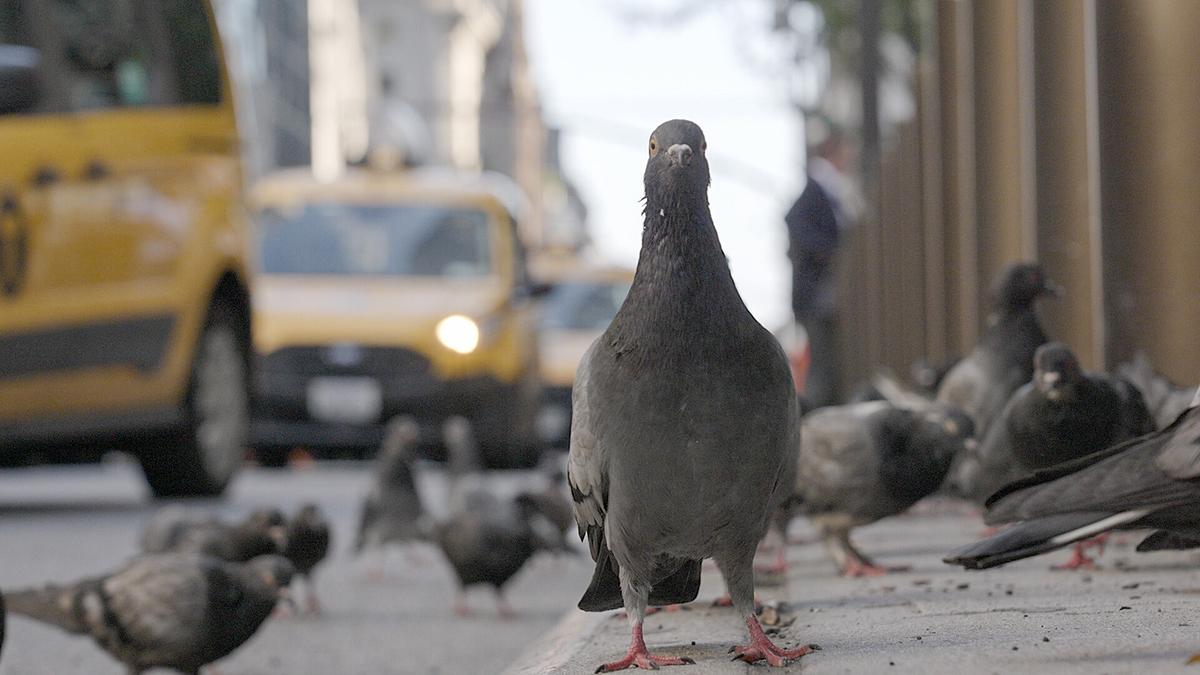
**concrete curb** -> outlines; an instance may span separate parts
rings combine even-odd
[[[523,656],[503,671],[503,675],[536,675],[560,672],[566,668],[595,632],[614,612],[589,613],[573,608],[548,632],[526,649]]]

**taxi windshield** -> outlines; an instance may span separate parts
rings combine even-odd
[[[266,209],[259,213],[259,247],[262,271],[268,274],[302,274],[309,275],[478,277],[492,272],[488,216],[482,210],[428,205],[377,205],[314,203],[293,208]]]
[[[630,283],[569,282],[556,285],[543,302],[542,323],[546,329],[571,330],[604,330],[615,316],[630,288]]]

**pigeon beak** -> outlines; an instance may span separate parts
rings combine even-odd
[[[1057,385],[1062,378],[1060,373],[1056,372],[1042,372],[1039,376],[1040,383],[1044,389],[1051,389]]]
[[[286,547],[286,531],[284,527],[280,526],[272,526],[268,531],[269,536],[276,544],[279,551],[283,551]]]
[[[689,145],[683,144],[674,144],[668,148],[667,153],[672,166],[685,167],[689,165],[693,155],[693,150]]]
[[[973,438],[968,438],[964,440],[964,449],[968,452],[974,453],[978,449],[979,443],[977,439]]]

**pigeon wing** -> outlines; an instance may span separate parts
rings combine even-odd
[[[567,476],[573,500],[572,508],[581,539],[587,537],[593,561],[598,558],[602,544],[608,489],[607,463],[603,448],[598,442],[592,423],[593,417],[588,392],[592,358],[597,348],[598,340],[585,353],[578,368],[573,391],[572,420]]]

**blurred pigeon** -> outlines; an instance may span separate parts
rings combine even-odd
[[[420,435],[419,425],[411,417],[397,417],[388,422],[383,442],[376,461],[374,483],[363,504],[355,547],[356,551],[380,547],[386,544],[411,542],[423,538],[426,516],[415,482],[413,467],[415,448]]]
[[[994,419],[1000,414],[1012,393],[1028,381],[1032,375],[1033,356],[1036,349],[1048,340],[1035,311],[1035,300],[1046,295],[1056,296],[1060,294],[1058,287],[1049,280],[1040,266],[1029,263],[1015,263],[1006,267],[997,280],[993,290],[993,310],[987,319],[987,327],[978,345],[946,374],[938,390],[937,400],[959,408],[973,418],[977,438],[985,438]],[[976,480],[980,471],[979,459],[968,452],[959,456],[952,467],[949,478],[951,488],[963,495],[977,494]]]
[[[327,556],[331,541],[331,530],[329,522],[316,504],[310,503],[303,505],[294,518],[288,523],[286,533],[286,545],[282,553],[295,567],[297,577],[304,579],[306,586],[306,606],[309,613],[315,615],[320,614],[320,605],[316,592],[313,571]]]
[[[197,553],[233,562],[244,562],[258,556],[280,553],[285,545],[285,519],[278,509],[258,509],[237,525],[226,523],[214,517],[175,506],[162,509],[151,518],[142,535],[141,548],[144,553]]]
[[[583,356],[575,379],[568,474],[580,536],[586,535],[596,565],[593,578],[578,607],[590,612],[624,607],[632,622],[632,642],[624,659],[600,666],[601,671],[689,663],[690,659],[654,657],[646,650],[642,626],[647,606],[689,602],[698,594],[702,559],[713,557],[722,573],[734,604],[750,633],[750,644],[735,648],[736,658],[779,666],[810,651],[809,646],[785,651],[768,640],[754,612],[753,555],[773,513],[789,495],[799,431],[797,401],[788,363],[778,341],[751,316],[737,292],[708,207],[709,170],[703,131],[691,121],[673,120],[660,125],[651,136],[645,176],[645,216],[640,257],[632,287],[615,319]]]
[[[1165,427],[1175,420],[1188,406],[1198,388],[1178,385],[1156,372],[1146,354],[1139,351],[1130,362],[1120,364],[1116,371],[1118,375],[1133,383],[1140,391],[1158,427]]]
[[[503,594],[503,587],[538,549],[555,550],[560,546],[561,538],[555,528],[530,499],[504,499],[492,493],[479,482],[466,486],[460,482],[454,487],[457,493],[449,517],[435,525],[435,539],[460,582],[454,611],[460,615],[470,614],[465,597],[465,588],[478,584],[490,584],[495,589],[500,615],[507,617],[514,615]],[[468,471],[477,464],[478,445],[474,441],[469,422],[462,418],[452,418],[446,422],[444,434],[447,446],[449,465],[456,471]],[[460,475],[454,477],[459,481],[474,474]]]
[[[1143,541],[1149,551],[1178,540],[1200,540],[1200,470],[1200,393],[1196,395],[1189,409],[1164,430],[1130,440],[1081,458],[1049,467],[1009,485],[988,500],[987,523],[1018,523],[994,536],[951,553],[944,560],[948,563],[975,569],[989,568],[1054,550],[1111,530],[1151,528],[1161,530]]]
[[[1070,349],[1062,343],[1052,342],[1039,347],[1034,358],[1035,371],[1031,381],[1016,391],[982,443],[977,454],[981,467],[975,484],[978,491],[972,497],[981,502],[1004,485],[1037,470],[1092,454],[1126,440],[1155,431],[1155,424],[1137,388],[1120,377],[1085,372]],[[1085,543],[1079,544],[1071,561],[1060,567],[1067,569],[1092,566],[1093,562],[1087,557]]]
[[[64,586],[54,585],[8,593],[9,611],[91,638],[136,675],[157,666],[195,675],[202,667],[228,655],[252,637],[281,598],[294,570],[290,562],[279,556],[262,556],[245,563],[231,563],[200,555],[171,553],[140,557],[110,575],[88,579]]]
[[[972,441],[973,422],[962,410],[934,405],[922,411],[903,409],[884,402],[867,402],[819,409],[803,418],[796,483],[799,508],[818,528],[832,558],[845,576],[874,576],[887,572],[858,551],[848,538],[851,529],[900,513],[939,488],[954,456]]]
[[[541,514],[559,533],[557,548],[563,552],[575,553],[575,549],[569,544],[567,533],[576,527],[571,501],[567,497],[564,490],[566,478],[561,469],[556,469],[549,475],[547,485],[541,491],[525,491],[519,494],[517,499],[524,502],[527,507]]]

